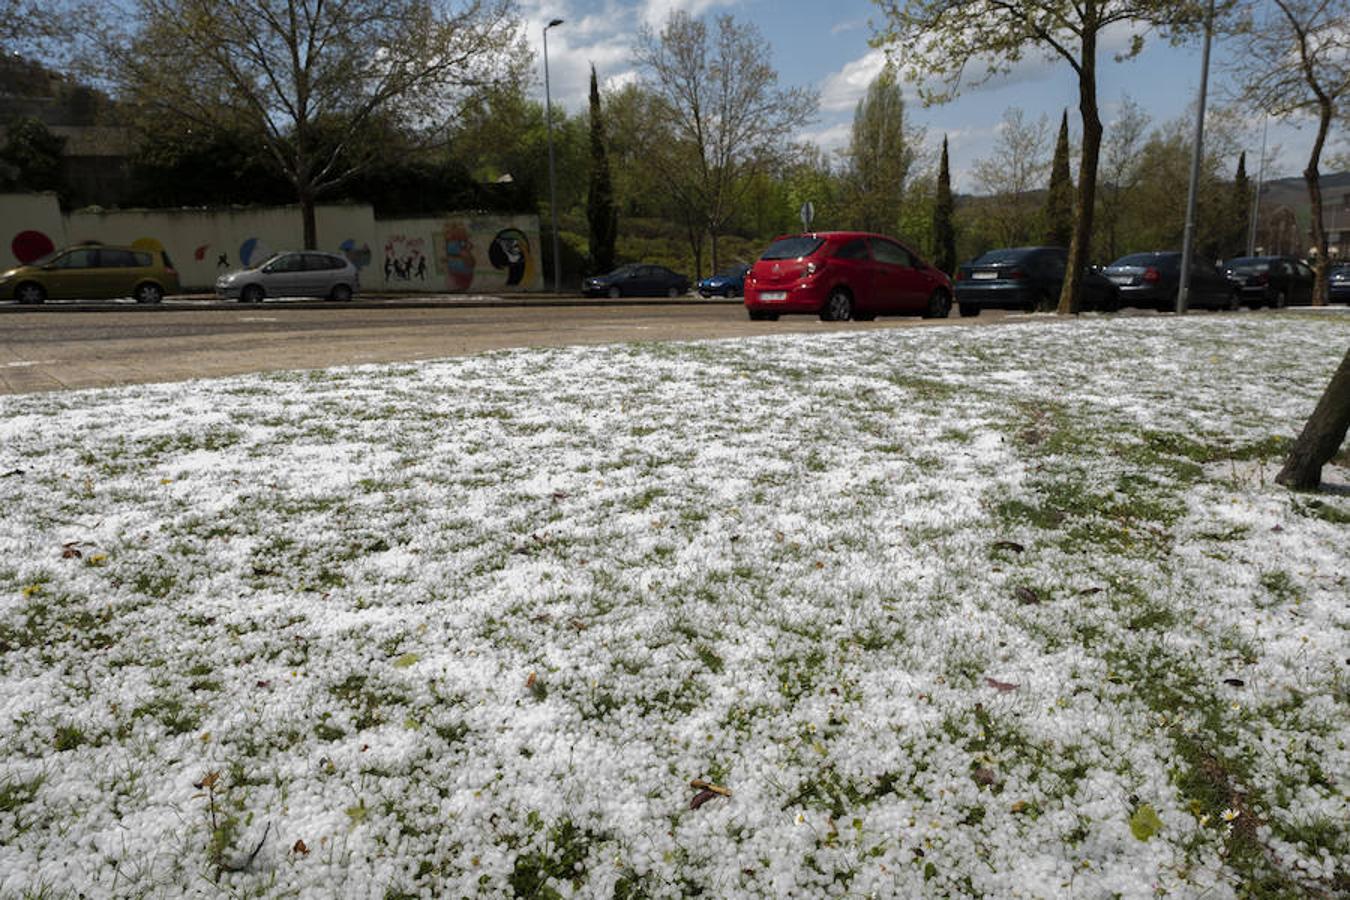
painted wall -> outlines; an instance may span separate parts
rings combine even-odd
[[[488,216],[451,213],[443,217],[400,220],[377,220],[370,205],[318,206],[316,213],[320,249],[343,253],[359,267],[363,289],[430,292],[489,292],[542,290],[544,282],[538,256],[539,228],[537,216]],[[184,290],[210,290],[218,274],[259,262],[275,251],[300,247],[302,227],[299,207],[204,210],[80,210],[62,215],[53,194],[0,194],[0,268],[29,262],[56,248],[86,240],[164,249],[179,272]]]

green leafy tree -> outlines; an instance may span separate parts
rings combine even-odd
[[[1099,208],[1095,220],[1098,224],[1094,245],[1098,259],[1110,263],[1126,252],[1120,239],[1120,228],[1128,204],[1143,173],[1140,155],[1141,148],[1147,137],[1150,117],[1138,103],[1127,96],[1122,102],[1119,113],[1106,130],[1102,153],[1101,185],[1098,195]]]
[[[587,216],[590,229],[590,258],[594,271],[607,272],[614,268],[617,233],[617,216],[606,146],[604,122],[595,69],[592,65],[590,80],[590,138],[591,160],[590,182],[587,204]]]
[[[443,138],[445,109],[481,85],[514,79],[530,56],[522,50],[512,0],[135,0],[128,16],[130,34],[112,27],[97,37],[122,98],[143,109],[168,111],[203,128],[244,126],[254,141],[271,155],[301,206],[305,247],[316,246],[315,201],[381,158],[379,142],[363,140],[375,118],[399,127],[409,144],[429,145]],[[123,17],[104,17],[113,26]]]
[[[764,141],[764,135],[790,135],[812,118],[818,102],[815,93],[806,89],[777,89],[777,73],[769,61],[769,46],[753,25],[737,23],[732,16],[717,16],[712,29],[683,11],[674,11],[658,35],[645,28],[640,31],[637,56],[660,103],[662,117],[674,139],[659,160],[665,189],[677,199],[699,260],[703,233],[710,238],[713,269],[719,266],[718,239],[738,211],[754,174],[777,166],[792,149],[786,141]]]
[[[1310,236],[1316,253],[1314,305],[1324,304],[1328,295],[1329,256],[1320,179],[1320,161],[1333,123],[1347,114],[1344,106],[1350,93],[1350,11],[1345,0],[1274,0],[1266,4],[1246,3],[1243,18],[1239,19],[1240,48],[1231,67],[1246,99],[1280,120],[1311,114],[1316,119],[1316,131],[1303,174],[1310,201]]]
[[[1005,71],[1031,53],[1059,60],[1071,67],[1077,79],[1082,139],[1072,238],[1058,311],[1075,314],[1079,307],[1083,270],[1088,262],[1102,133],[1097,94],[1099,44],[1107,30],[1131,29],[1131,44],[1118,58],[1133,57],[1143,50],[1145,35],[1150,29],[1189,26],[1202,15],[1198,4],[1173,0],[876,0],[886,22],[873,41],[901,58],[914,77],[936,76],[936,87],[920,87],[920,95],[926,103],[943,102],[957,94],[971,65],[985,64],[982,81]]]
[[[890,232],[899,222],[908,179],[924,137],[922,129],[916,127],[907,119],[903,94],[893,67],[888,64],[869,85],[866,93],[856,106],[848,151],[850,185],[857,226],[867,231]]]
[[[932,225],[934,265],[943,272],[954,275],[957,265],[956,240],[954,222],[954,206],[951,184],[947,135],[943,139],[939,172],[937,182]]]
[[[1049,185],[1044,212],[1046,226],[1045,239],[1048,244],[1055,246],[1068,246],[1072,237],[1073,201],[1073,184],[1070,169],[1069,130],[1066,110],[1062,118],[1051,168]]]
[[[28,116],[12,122],[7,128],[5,144],[0,150],[0,184],[7,188],[31,191],[52,191],[63,196],[68,193],[62,160],[66,139],[53,133],[39,120]]]
[[[1227,216],[1230,224],[1224,236],[1223,257],[1227,258],[1244,255],[1246,246],[1247,226],[1250,215],[1250,209],[1253,193],[1253,187],[1246,171],[1246,154],[1244,150],[1240,154],[1232,188]]]

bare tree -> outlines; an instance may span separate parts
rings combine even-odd
[[[701,216],[700,226],[711,239],[713,270],[719,266],[718,238],[737,211],[751,176],[780,164],[795,131],[813,118],[818,103],[816,92],[799,88],[777,89],[777,73],[768,61],[768,45],[753,25],[737,23],[732,16],[718,16],[711,34],[704,22],[682,11],[674,11],[658,35],[645,28],[639,34],[638,58],[650,78],[651,88],[660,99],[680,147],[671,149],[663,172],[668,190],[691,203]]]
[[[1102,129],[1097,102],[1098,49],[1107,29],[1132,29],[1132,43],[1123,57],[1132,57],[1142,50],[1146,33],[1152,28],[1191,25],[1201,16],[1200,4],[1186,0],[875,0],[885,16],[885,27],[873,40],[902,58],[906,68],[914,77],[935,76],[941,87],[920,87],[920,96],[928,103],[948,101],[961,87],[968,65],[983,63],[986,71],[977,83],[1004,72],[1032,52],[1066,63],[1074,72],[1078,86],[1082,139],[1073,233],[1059,306],[1060,313],[1077,313],[1083,273],[1089,256]]]
[[[1350,86],[1350,0],[1273,0],[1268,4],[1250,4],[1240,26],[1242,45],[1233,65],[1234,73],[1244,89],[1244,96],[1274,117],[1285,119],[1310,114],[1316,117],[1317,131],[1303,175],[1311,203],[1310,234],[1316,254],[1314,305],[1325,304],[1328,290],[1328,239],[1324,224],[1319,164],[1333,121],[1346,114],[1343,108]]]
[[[1107,125],[1102,151],[1100,208],[1098,218],[1102,226],[1097,241],[1103,260],[1112,261],[1121,255],[1118,233],[1124,202],[1141,177],[1140,155],[1151,118],[1139,104],[1129,97],[1124,97],[1117,117]]]
[[[990,156],[975,161],[972,172],[975,185],[982,192],[993,196],[986,214],[995,239],[1001,246],[1017,246],[1030,240],[1036,231],[1036,205],[1027,195],[1041,187],[1049,167],[1047,152],[1049,137],[1049,120],[1043,115],[1032,122],[1027,119],[1022,108],[1012,107],[1006,110]]]
[[[136,0],[129,35],[108,32],[98,39],[121,98],[147,111],[176,116],[206,128],[244,129],[265,148],[294,187],[302,212],[305,247],[316,246],[315,198],[359,172],[377,158],[379,146],[360,144],[367,126],[396,127],[430,141],[458,93],[516,75],[516,67],[529,58],[521,46],[511,0]]]

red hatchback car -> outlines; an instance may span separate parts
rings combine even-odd
[[[773,320],[786,313],[818,314],[823,321],[872,320],[879,315],[914,314],[943,319],[950,313],[953,291],[949,277],[923,260],[917,253],[894,238],[862,232],[824,232],[779,237],[769,246],[745,277],[744,300],[751,320]]]

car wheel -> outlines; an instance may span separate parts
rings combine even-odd
[[[668,298],[675,298],[680,296],[680,292],[678,288],[674,286],[670,286],[667,290],[666,294]]]
[[[26,282],[18,286],[15,292],[16,299],[21,304],[40,304],[44,302],[46,298],[46,291],[40,284],[33,282]]]
[[[950,313],[951,303],[950,299],[946,293],[940,290],[936,290],[930,296],[927,307],[923,314],[923,318],[938,319],[946,319]]]
[[[1287,298],[1284,291],[1278,291],[1272,301],[1271,306],[1276,309],[1282,309],[1286,307],[1287,302]]]
[[[346,302],[351,300],[353,296],[352,288],[345,284],[337,284],[332,289],[330,293],[330,299],[339,302]]]
[[[975,317],[980,315],[981,307],[974,304],[962,303],[958,305],[959,313],[961,317]]]
[[[847,290],[840,288],[835,288],[830,294],[820,312],[820,320],[825,321],[848,321],[852,315],[852,299]]]
[[[616,299],[622,296],[622,292],[618,286],[611,286],[607,292],[607,296],[612,299]]]
[[[263,288],[259,285],[254,284],[245,286],[241,292],[240,297],[240,302],[245,303],[259,303],[263,300],[264,294]]]
[[[158,285],[148,282],[140,285],[136,288],[133,295],[136,302],[140,304],[157,304],[161,302],[163,298],[163,291]]]
[[[1226,309],[1231,312],[1240,309],[1242,304],[1240,295],[1238,291],[1235,290],[1230,292]]]

